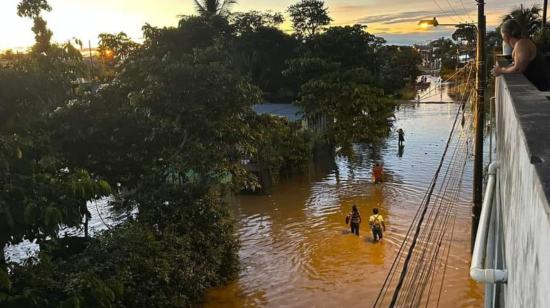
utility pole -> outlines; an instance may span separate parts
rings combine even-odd
[[[476,78],[475,133],[475,155],[473,179],[473,202],[472,215],[471,242],[471,249],[473,250],[482,207],[483,191],[483,150],[484,118],[484,104],[486,80],[486,68],[485,42],[486,30],[484,6],[485,6],[484,0],[476,0],[478,7],[478,22],[477,41]]]
[[[548,0],[544,0],[543,9],[542,26],[542,27],[543,32],[546,26],[547,16],[547,14]]]

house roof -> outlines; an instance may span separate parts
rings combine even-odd
[[[301,120],[304,116],[303,112],[301,108],[293,104],[271,103],[266,103],[262,104],[258,104],[253,106],[253,110],[258,114],[268,114],[276,116],[285,117],[288,121],[295,122]]]

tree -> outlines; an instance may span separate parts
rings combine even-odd
[[[230,21],[232,26],[234,30],[237,35],[242,35],[242,34],[256,31],[261,28],[272,28],[276,27],[284,22],[284,16],[280,13],[251,11],[247,12],[237,13],[230,16]]]
[[[312,157],[311,133],[306,130],[301,129],[299,123],[291,123],[285,118],[265,114],[263,115],[250,114],[248,120],[248,124],[255,128],[251,133],[253,137],[255,150],[250,161],[257,163],[268,170],[274,182],[277,182],[280,174],[289,175],[294,171],[302,171]]]
[[[40,262],[0,268],[0,306],[81,306],[107,307],[116,305],[135,306],[189,306],[202,295],[205,289],[228,280],[238,271],[238,246],[230,213],[219,196],[227,190],[255,187],[256,182],[240,162],[243,156],[254,151],[247,117],[253,104],[260,102],[260,91],[223,62],[228,54],[213,44],[221,37],[215,17],[184,20],[177,28],[145,28],[144,47],[131,52],[118,70],[114,81],[96,92],[71,97],[66,86],[75,80],[69,66],[50,67],[55,63],[71,62],[68,56],[74,51],[52,44],[46,54],[31,55],[16,69],[0,69],[0,227],[0,245],[17,242],[24,238],[38,239],[41,245]],[[60,226],[81,227],[83,217],[88,215],[86,202],[112,193],[139,208],[138,220],[129,221],[89,242],[76,253],[67,249],[59,233]],[[117,184],[118,190],[112,192],[106,179]],[[198,35],[212,34],[205,38]]]
[[[147,39],[143,43],[144,52],[149,53],[153,52],[162,54],[162,51],[178,54],[190,54],[197,49],[205,49],[212,46],[218,41],[227,39],[231,34],[231,28],[227,19],[220,16],[213,16],[208,18],[201,16],[185,16],[179,22],[178,27],[158,28],[147,24],[142,28],[144,35]],[[148,45],[153,43],[157,45]]]
[[[221,15],[226,16],[229,12],[229,7],[238,2],[235,0],[194,0],[196,7],[198,11],[201,16],[209,17],[217,15]]]
[[[443,38],[432,41],[427,45],[433,50],[434,58],[441,59],[442,71],[455,71],[458,60],[457,57],[457,50],[458,46],[450,39],[441,37]]]
[[[27,17],[32,19],[34,24],[32,29],[35,34],[35,44],[33,48],[33,52],[37,54],[46,53],[49,49],[50,45],[50,41],[53,34],[47,27],[47,22],[43,19],[41,15],[42,11],[51,11],[51,7],[46,0],[23,0],[17,5],[17,10],[18,16],[23,17]]]
[[[455,41],[459,41],[460,40],[465,41],[469,44],[471,45],[475,45],[476,40],[477,36],[477,30],[476,26],[472,25],[458,25],[452,35],[452,37]]]
[[[467,55],[469,59],[475,57],[476,44],[477,38],[477,27],[473,25],[469,25],[458,25],[455,31],[452,35],[453,40],[457,41],[458,53],[462,55]]]
[[[506,21],[510,19],[515,19],[521,26],[523,30],[522,35],[531,37],[540,29],[541,25],[541,8],[537,5],[527,8],[520,4],[520,7],[515,9],[503,18],[503,21]]]
[[[388,119],[393,113],[394,103],[385,97],[383,91],[375,86],[372,74],[364,69],[360,68],[346,71],[332,73],[310,81],[303,85],[297,102],[302,106],[308,115],[322,114],[329,118],[326,139],[332,144],[348,145],[354,142],[365,142],[374,143],[379,141],[388,134],[390,125]]]
[[[325,59],[330,62],[340,63],[344,68],[365,67],[373,73],[378,73],[378,64],[380,59],[377,58],[377,53],[386,41],[381,38],[373,35],[365,31],[366,26],[356,24],[352,26],[341,26],[331,27],[321,34],[316,35],[308,40],[305,44],[305,52],[313,57]]]
[[[101,57],[104,61],[108,61],[114,63],[119,63],[127,58],[131,53],[137,49],[139,45],[130,39],[124,32],[119,32],[121,33],[115,34],[103,33],[99,34],[99,38],[98,51]]]
[[[283,72],[283,76],[288,79],[289,84],[293,85],[292,89],[295,93],[297,95],[303,85],[311,80],[341,69],[341,63],[330,62],[322,58],[303,56],[298,58],[292,59],[287,61],[287,67]]]
[[[422,62],[422,57],[416,50],[408,46],[385,46],[381,51],[379,57],[382,63],[380,76],[382,87],[386,94],[396,93],[400,90],[407,86],[407,84],[414,84],[420,72],[418,67]]]
[[[81,227],[83,218],[89,215],[86,204],[90,200],[103,196],[111,192],[108,183],[96,177],[84,169],[67,163],[64,153],[59,151],[57,139],[52,138],[52,129],[56,124],[51,117],[57,109],[66,104],[72,84],[79,72],[82,56],[70,43],[62,46],[50,43],[51,32],[47,28],[45,22],[40,16],[42,10],[51,10],[46,1],[31,1],[23,0],[18,7],[18,15],[33,18],[36,42],[31,53],[23,57],[12,65],[0,69],[0,144],[0,244],[1,248],[8,244],[15,244],[25,239],[35,239],[41,244],[48,240],[56,240],[59,236],[60,226]],[[4,279],[5,269],[3,253],[0,257],[0,275]],[[3,299],[5,284],[6,280],[2,279],[0,287],[0,298]]]
[[[329,16],[328,12],[328,8],[326,8],[323,0],[302,0],[298,3],[290,6],[288,9],[289,14],[295,31],[298,36],[307,38],[316,35],[322,27],[329,25],[332,20]]]
[[[265,27],[261,26],[253,31],[248,31],[235,38],[231,44],[231,55],[234,62],[242,73],[251,77],[251,82],[261,88],[264,92],[264,96],[267,100],[272,101],[289,100],[288,94],[285,93],[285,89],[289,86],[284,78],[282,73],[286,66],[286,61],[294,56],[298,44],[295,38],[274,27]]]

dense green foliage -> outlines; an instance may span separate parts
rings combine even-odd
[[[233,221],[227,220],[229,216],[227,207],[220,206],[218,201],[203,199],[199,201],[185,200],[174,201],[170,200],[168,205],[163,206],[162,216],[174,222],[160,231],[147,223],[128,222],[92,240],[86,249],[67,258],[53,258],[42,252],[40,264],[32,263],[22,266],[14,266],[12,276],[12,290],[23,290],[21,294],[9,298],[6,304],[15,307],[58,307],[60,303],[66,307],[175,307],[188,306],[203,294],[207,287],[225,282],[232,278],[237,269],[238,261],[235,254],[231,253],[238,247],[233,235]],[[51,255],[57,249],[63,249],[58,242],[55,247],[46,247]],[[197,231],[205,228],[208,225],[208,233]],[[148,201],[160,203],[162,199]],[[158,203],[149,205],[158,208]],[[150,217],[157,221],[159,217]]]
[[[71,46],[60,46],[44,41],[39,41],[30,55],[0,70],[0,138],[2,144],[0,152],[1,163],[0,186],[0,246],[10,243],[16,243],[25,238],[35,238],[42,240],[48,237],[56,237],[60,223],[70,226],[80,226],[82,216],[86,215],[86,201],[93,199],[110,192],[109,185],[81,168],[68,164],[53,138],[52,127],[56,124],[51,118],[52,114],[66,102],[71,88],[70,80],[77,77],[81,68],[79,64],[81,57]],[[25,1],[20,6],[20,11],[24,10],[22,15],[40,19],[35,7]],[[35,31],[39,34],[50,31],[45,27]],[[48,6],[45,2],[39,1],[39,7]]]
[[[238,271],[238,243],[231,214],[223,200],[228,194],[258,188],[258,180],[243,163],[244,158],[262,164],[274,177],[303,170],[312,156],[313,144],[321,140],[327,143],[377,142],[387,133],[394,104],[389,98],[416,77],[419,58],[413,49],[384,45],[384,40],[368,33],[364,26],[328,27],[330,17],[322,1],[303,1],[289,8],[297,34],[289,35],[275,27],[284,21],[279,13],[247,12],[228,16],[228,8],[235,1],[196,1],[199,16],[184,16],[176,27],[160,28],[144,25],[144,44],[135,44],[124,33],[100,35],[99,57],[108,72],[92,76],[80,53],[73,45],[82,46],[78,39],[61,45],[50,42],[52,34],[41,14],[52,9],[46,0],[21,0],[19,15],[33,19],[36,43],[27,55],[8,58],[0,73],[0,245],[16,244],[25,239],[36,239],[41,246],[39,257],[20,264],[6,264],[0,257],[0,306],[33,307],[118,307],[190,306],[200,299],[206,289],[232,279]],[[90,215],[87,202],[109,196],[110,206],[129,211],[137,209],[136,215],[90,239],[60,236],[60,227],[83,228]],[[265,100],[289,102],[293,100],[303,108],[306,118],[321,116],[330,120],[326,130],[315,134],[298,123],[267,115],[259,116],[252,111],[252,106]],[[74,88],[85,79],[96,86],[93,91],[78,93]],[[99,77],[106,78],[105,85],[94,82]]]
[[[311,133],[299,127],[299,123],[289,123],[287,119],[265,115],[261,116],[254,116],[249,119],[250,125],[256,128],[252,135],[254,147],[256,150],[251,160],[267,168],[276,181],[280,174],[287,175],[296,172],[303,171],[313,154],[312,152],[314,139]]]
[[[132,52],[138,48],[138,44],[132,41],[124,32],[119,32],[121,33],[115,34],[103,33],[99,35],[98,51],[102,59],[112,65],[120,63],[128,57]]]
[[[542,22],[541,11],[542,11],[540,7],[534,4],[532,7],[524,7],[523,4],[517,8],[513,10],[508,14],[504,16],[503,21],[511,19],[515,20],[519,23],[522,28],[522,35],[526,37],[531,37],[537,33],[540,30]]]
[[[356,142],[377,142],[389,132],[388,118],[393,114],[394,104],[383,95],[383,90],[373,86],[371,74],[364,69],[354,69],[339,73],[331,73],[324,75],[320,78],[311,80],[303,86],[299,103],[305,107],[305,111],[309,113],[320,113],[334,120],[329,125],[327,136],[329,142],[347,145]]]
[[[331,144],[349,145],[354,142],[376,142],[388,134],[389,128],[389,119],[392,115],[394,104],[388,97],[394,96],[409,83],[414,83],[419,73],[417,66],[421,63],[421,58],[417,51],[409,47],[385,46],[383,39],[368,33],[363,25],[334,26],[319,34],[313,35],[301,46],[297,57],[287,62],[288,67],[283,73],[294,85],[293,89],[297,94],[297,103],[304,108],[306,114],[310,116],[322,116],[328,118],[328,126],[323,138]]]
[[[452,39],[446,38],[440,38],[429,43],[427,47],[433,48],[434,52],[434,58],[441,59],[441,75],[444,76],[451,74],[456,68],[458,64],[457,54],[458,52],[458,47],[456,43]]]
[[[316,35],[325,26],[329,25],[332,20],[329,15],[328,11],[323,0],[300,0],[299,2],[289,7],[288,10],[293,26],[295,33],[301,38],[307,38]]]
[[[23,265],[12,265],[8,281],[3,265],[0,300],[9,306],[56,307],[60,305],[94,307],[124,306],[129,307],[170,306],[187,306],[199,299],[205,289],[233,277],[238,267],[237,245],[230,213],[219,197],[227,189],[239,189],[257,184],[240,163],[241,156],[252,150],[248,133],[250,126],[244,120],[252,105],[260,101],[258,89],[214,59],[222,57],[214,50],[196,54],[196,48],[208,47],[203,38],[190,34],[197,23],[215,36],[223,35],[211,30],[218,26],[187,19],[176,29],[145,28],[146,45],[122,58],[114,80],[97,92],[71,98],[72,81],[78,77],[78,71],[71,68],[83,63],[81,57],[71,57],[73,49],[42,42],[36,43],[48,47],[0,71],[0,96],[3,108],[1,133],[2,143],[1,213],[2,243],[17,243],[25,238],[37,239],[41,246],[40,261]],[[85,202],[107,194],[123,192],[125,203],[139,207],[138,217],[93,239],[83,250],[72,251],[63,245],[52,250],[46,248],[57,244],[60,225],[82,227],[82,220],[89,215]],[[122,36],[112,38],[103,36],[105,47],[114,48]],[[119,190],[113,192],[108,183],[118,183]],[[172,41],[175,36],[179,43],[190,48],[182,49]],[[68,250],[58,257],[57,250]]]

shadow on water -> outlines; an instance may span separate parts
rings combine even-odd
[[[284,180],[266,196],[246,195],[238,197],[233,207],[238,223],[241,245],[240,256],[243,269],[238,279],[227,286],[210,290],[205,301],[205,307],[305,307],[362,307],[371,305],[382,284],[435,171],[443,150],[457,106],[453,104],[422,104],[415,106],[403,106],[396,113],[395,128],[403,128],[406,134],[405,147],[399,147],[395,131],[379,148],[360,144],[352,146],[352,155],[341,156],[310,166],[308,174]],[[481,287],[471,283],[468,277],[469,257],[469,216],[468,195],[471,190],[471,165],[467,164],[464,191],[456,208],[458,229],[455,233],[446,279],[443,288],[442,306],[480,306],[482,302]],[[379,208],[387,227],[383,241],[374,243],[368,226],[368,218],[375,207]],[[344,219],[354,204],[358,206],[363,219],[359,237],[350,233]],[[372,168],[375,161],[384,162],[385,182],[381,184],[372,184]],[[361,300],[357,301],[357,294],[361,294]]]

